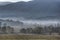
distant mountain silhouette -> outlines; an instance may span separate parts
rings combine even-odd
[[[39,18],[39,20],[42,16],[42,18],[45,17],[44,20],[46,17],[50,17],[52,20],[52,16],[54,16],[56,19],[56,17],[60,17],[60,1],[52,0],[44,0],[46,1],[42,0],[36,0],[38,1],[34,0],[36,1],[24,2],[20,2],[9,4],[4,6],[0,6],[0,16],[3,17],[21,17],[35,19]]]

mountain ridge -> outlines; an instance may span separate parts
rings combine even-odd
[[[39,17],[46,17],[46,16],[59,16],[60,15],[60,11],[59,11],[60,9],[59,8],[60,8],[60,2],[59,1],[56,2],[56,1],[50,1],[50,2],[49,1],[46,2],[46,1],[44,2],[44,1],[41,2],[39,1],[36,2],[36,1],[30,1],[30,2],[17,2],[17,3],[12,3],[12,4],[9,4],[4,6],[0,6],[0,15],[2,13],[3,16],[11,17],[12,16],[12,17],[15,16],[15,17],[25,17],[25,18],[30,18],[30,17],[37,18],[38,17],[39,18]],[[51,3],[50,3],[51,2]],[[3,11],[3,12],[2,11]],[[6,15],[7,14],[7,15]]]

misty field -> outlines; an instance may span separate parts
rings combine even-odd
[[[0,35],[0,40],[60,40],[60,36],[58,35],[18,35],[6,34],[2,34],[4,35]]]

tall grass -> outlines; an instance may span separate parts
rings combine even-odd
[[[0,35],[0,40],[60,40],[60,36],[58,35],[53,35],[55,36],[51,35]]]

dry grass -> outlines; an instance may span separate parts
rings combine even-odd
[[[7,34],[5,35],[0,35],[0,40],[60,40],[60,36],[58,35],[11,35]]]

